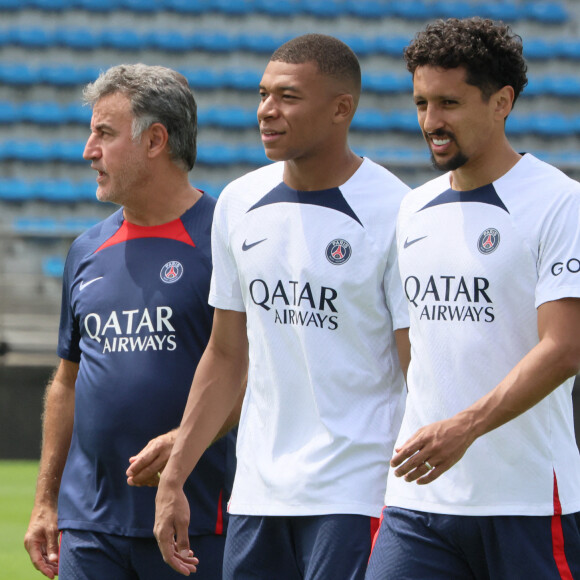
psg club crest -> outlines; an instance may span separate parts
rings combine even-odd
[[[335,265],[341,265],[348,261],[352,253],[351,245],[345,239],[336,239],[331,241],[326,248],[326,256],[329,262]]]
[[[170,284],[177,282],[182,276],[183,272],[183,267],[180,262],[176,261],[170,261],[165,264],[162,268],[160,273],[160,277],[163,282]]]
[[[479,251],[483,254],[489,254],[496,250],[499,245],[500,241],[500,235],[497,229],[492,228],[488,228],[480,235],[478,241],[477,246]]]

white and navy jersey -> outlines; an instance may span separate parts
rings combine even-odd
[[[454,416],[492,390],[538,342],[537,308],[544,303],[568,297],[580,297],[580,185],[556,169],[526,153],[510,171],[495,182],[471,191],[452,191],[448,173],[411,192],[402,202],[397,235],[400,269],[410,313],[411,363],[408,373],[408,395],[404,421],[396,444],[402,444],[422,426]],[[571,378],[525,413],[477,439],[457,464],[428,485],[420,486],[389,475],[386,505],[437,513],[468,515],[555,515],[580,511],[580,458],[574,436],[571,390],[574,382]]]
[[[249,344],[249,380],[238,434],[236,475],[229,512],[247,515],[313,515],[343,513],[380,516],[388,465],[402,413],[404,385],[394,340],[394,329],[408,327],[408,315],[398,272],[395,243],[396,212],[407,187],[385,169],[365,158],[358,170],[342,187],[319,191],[296,191],[283,183],[283,163],[272,164],[236,180],[225,189],[218,200],[212,233],[214,269],[209,302],[217,308],[246,312]]]
[[[121,209],[82,235],[73,243],[66,262],[63,284],[63,298],[58,353],[62,359],[80,363],[75,389],[75,414],[72,441],[62,480],[58,505],[60,529],[78,529],[130,536],[153,536],[155,489],[129,487],[125,473],[131,456],[135,455],[153,438],[179,426],[197,364],[209,340],[214,310],[207,304],[211,273],[211,224],[216,201],[204,194],[181,218],[160,226],[144,227],[125,222]],[[224,533],[226,523],[224,515],[235,468],[235,444],[233,434],[214,444],[204,455],[184,487],[192,510],[190,534]]]

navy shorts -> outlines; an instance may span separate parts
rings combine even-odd
[[[184,575],[178,574],[163,560],[155,538],[127,537],[81,530],[64,530],[61,537],[58,580],[148,580],[183,579]],[[211,535],[190,536],[190,546],[200,561],[194,580],[220,580],[222,576],[223,554],[225,543],[225,536]]]
[[[580,513],[561,516],[465,516],[434,514],[392,507],[384,508],[380,526],[373,548],[366,576],[367,580],[403,579],[408,580],[482,580],[580,579]]]
[[[335,580],[363,580],[370,553],[372,538],[378,526],[378,519],[360,515],[337,514],[314,516],[246,516],[230,514],[224,561],[224,580]]]

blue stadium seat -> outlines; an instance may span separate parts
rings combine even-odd
[[[40,82],[39,70],[35,66],[30,66],[25,63],[0,63],[0,84],[19,86],[29,86],[37,84]]]
[[[51,31],[47,29],[39,27],[21,28],[17,27],[10,30],[10,40],[12,44],[29,48],[46,48],[54,44],[55,40],[55,34]]]
[[[301,11],[301,4],[296,0],[255,0],[254,3],[255,11],[265,13],[272,16],[293,16],[299,14]]]
[[[26,102],[21,104],[20,111],[21,121],[41,125],[59,125],[67,122],[67,117],[65,109],[59,104],[55,102]]]
[[[210,10],[211,4],[211,0],[165,0],[164,6],[167,10],[185,14],[201,14]]]
[[[506,133],[509,135],[522,135],[532,133],[533,119],[534,113],[529,114],[514,112],[508,116],[506,123]]]
[[[220,53],[225,52],[232,52],[238,48],[238,41],[236,35],[220,31],[199,30],[192,36],[193,42],[193,49],[204,51]]]
[[[55,38],[55,42],[65,47],[77,50],[95,50],[101,47],[102,43],[102,39],[100,31],[97,31],[90,28],[71,28],[67,27],[57,30]]]
[[[8,101],[0,101],[0,124],[10,124],[17,123],[21,121],[20,112],[20,106],[16,103]]]
[[[211,9],[229,15],[239,16],[240,15],[246,15],[252,13],[254,8],[252,0],[213,0],[211,4]]]
[[[42,67],[39,71],[40,82],[51,85],[67,87],[85,84],[95,80],[99,73],[99,68],[90,66],[83,67],[65,64]]]
[[[331,18],[336,18],[342,16],[344,12],[346,12],[344,4],[341,0],[309,0],[303,4],[302,12],[307,15],[311,15],[317,18],[322,18],[326,19]]]
[[[527,86],[523,89],[522,95],[529,97],[536,97],[547,93],[547,77],[540,77],[536,75],[528,75],[528,82]]]
[[[555,0],[550,1],[522,2],[522,11],[524,17],[531,20],[535,20],[544,24],[562,24],[566,23],[569,17],[567,10],[563,3]]]
[[[13,228],[15,232],[22,235],[43,237],[60,235],[62,231],[57,220],[52,217],[21,217],[14,220],[13,224]]]
[[[100,13],[98,12],[107,13],[112,12],[120,8],[120,0],[75,0],[77,7],[83,10],[91,12]]]
[[[92,111],[90,107],[86,106],[79,102],[73,102],[64,105],[63,109],[65,113],[66,122],[76,124],[89,125],[92,117]]]
[[[207,67],[209,68],[181,69],[179,72],[185,76],[190,86],[194,91],[199,90],[216,90],[224,87],[224,74],[222,71]]]
[[[412,91],[412,80],[411,75],[407,73],[400,75],[389,73],[374,72],[370,73],[362,73],[362,84],[363,90],[367,90],[371,92],[384,93],[402,93]]]
[[[28,7],[28,2],[25,0],[0,0],[0,12],[9,12],[22,10]]]
[[[85,146],[85,142],[77,141],[58,141],[53,144],[51,150],[51,157],[56,161],[67,163],[82,163],[86,164],[88,162],[83,158],[83,154]]]
[[[264,53],[269,55],[283,43],[291,38],[291,35],[278,35],[266,33],[241,33],[238,37],[237,43],[238,49],[256,53]]]
[[[539,135],[550,137],[557,137],[570,136],[574,134],[574,126],[567,117],[560,113],[551,112],[549,113],[535,113],[533,120],[532,130]]]
[[[24,141],[13,140],[4,142],[6,149],[5,156],[9,159],[26,162],[44,163],[52,160],[51,153],[51,146],[45,143],[34,141]]]
[[[391,121],[390,122],[391,130],[420,135],[420,128],[418,123],[416,110],[395,110],[390,112]]]
[[[4,178],[0,180],[0,200],[7,202],[26,202],[33,199],[31,183],[22,179],[14,178]]]
[[[156,0],[118,0],[118,7],[132,12],[143,13],[155,13],[162,9],[162,4]]]
[[[62,180],[43,180],[35,182],[35,190],[36,196],[39,200],[51,203],[73,203],[79,201],[78,197],[72,182],[63,178]]]
[[[543,38],[535,38],[531,39],[525,39],[523,43],[524,56],[530,60],[547,60],[558,56],[556,49],[553,43]]]
[[[230,165],[239,162],[237,149],[233,145],[207,143],[206,144],[198,144],[198,153],[197,160],[200,165],[219,165]]]
[[[223,71],[223,78],[222,82],[224,87],[230,87],[238,90],[251,91],[255,91],[257,97],[260,83],[262,76],[262,72],[257,69],[245,69],[231,68]]]
[[[405,2],[398,2],[395,4],[393,9],[394,15],[407,20],[428,20],[437,16],[437,9],[435,4],[444,4],[441,2],[435,3],[424,0],[408,0]],[[457,10],[461,9],[458,5]],[[465,5],[465,3],[457,3],[460,4]]]
[[[74,8],[74,4],[73,0],[28,0],[28,5],[32,8],[48,12],[60,12]]]
[[[521,8],[514,0],[502,0],[498,2],[482,1],[478,2],[475,12],[480,16],[484,18],[489,18],[495,20],[501,20],[505,22],[517,21],[521,19],[523,15]]]
[[[238,146],[235,157],[235,162],[243,164],[262,166],[272,162],[266,156],[263,146],[261,144],[254,146]]]
[[[149,47],[160,50],[177,53],[191,51],[195,46],[195,38],[193,34],[183,33],[177,30],[155,30],[144,36],[144,43]]]
[[[101,39],[103,47],[110,47],[122,51],[135,51],[140,50],[145,47],[145,38],[143,34],[134,29],[120,28],[113,29],[111,28],[103,31]]]
[[[573,60],[580,60],[580,40],[573,38],[568,38],[564,39],[558,40],[555,43],[555,51],[556,55],[562,58]]]
[[[340,39],[348,45],[355,53],[359,57],[367,56],[377,51],[374,39],[360,35],[338,35]]]
[[[411,40],[410,37],[401,36],[381,35],[374,38],[374,48],[376,52],[390,56],[394,56],[398,58],[402,57],[404,49],[407,47]]]
[[[42,271],[45,276],[51,278],[58,278],[62,277],[64,270],[65,260],[62,256],[58,255],[50,255],[52,256],[47,256],[42,259]]]
[[[258,125],[256,111],[255,109],[245,109],[237,107],[228,107],[224,108],[216,108],[208,110],[208,124],[225,128],[238,129],[257,129]]]
[[[544,83],[545,93],[564,98],[576,98],[580,97],[580,77],[568,75],[570,76],[552,76],[544,78]]]
[[[354,17],[365,19],[380,19],[386,17],[393,16],[396,14],[393,2],[385,2],[382,0],[345,0],[345,10]]]
[[[96,198],[96,193],[97,185],[95,179],[90,180],[85,180],[77,182],[74,184],[76,195],[79,201],[89,201],[94,202],[98,201]]]

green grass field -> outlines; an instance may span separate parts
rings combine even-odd
[[[27,527],[33,500],[38,465],[37,461],[0,461],[0,576],[6,580],[40,580],[45,577],[33,567],[23,545],[23,538]]]

